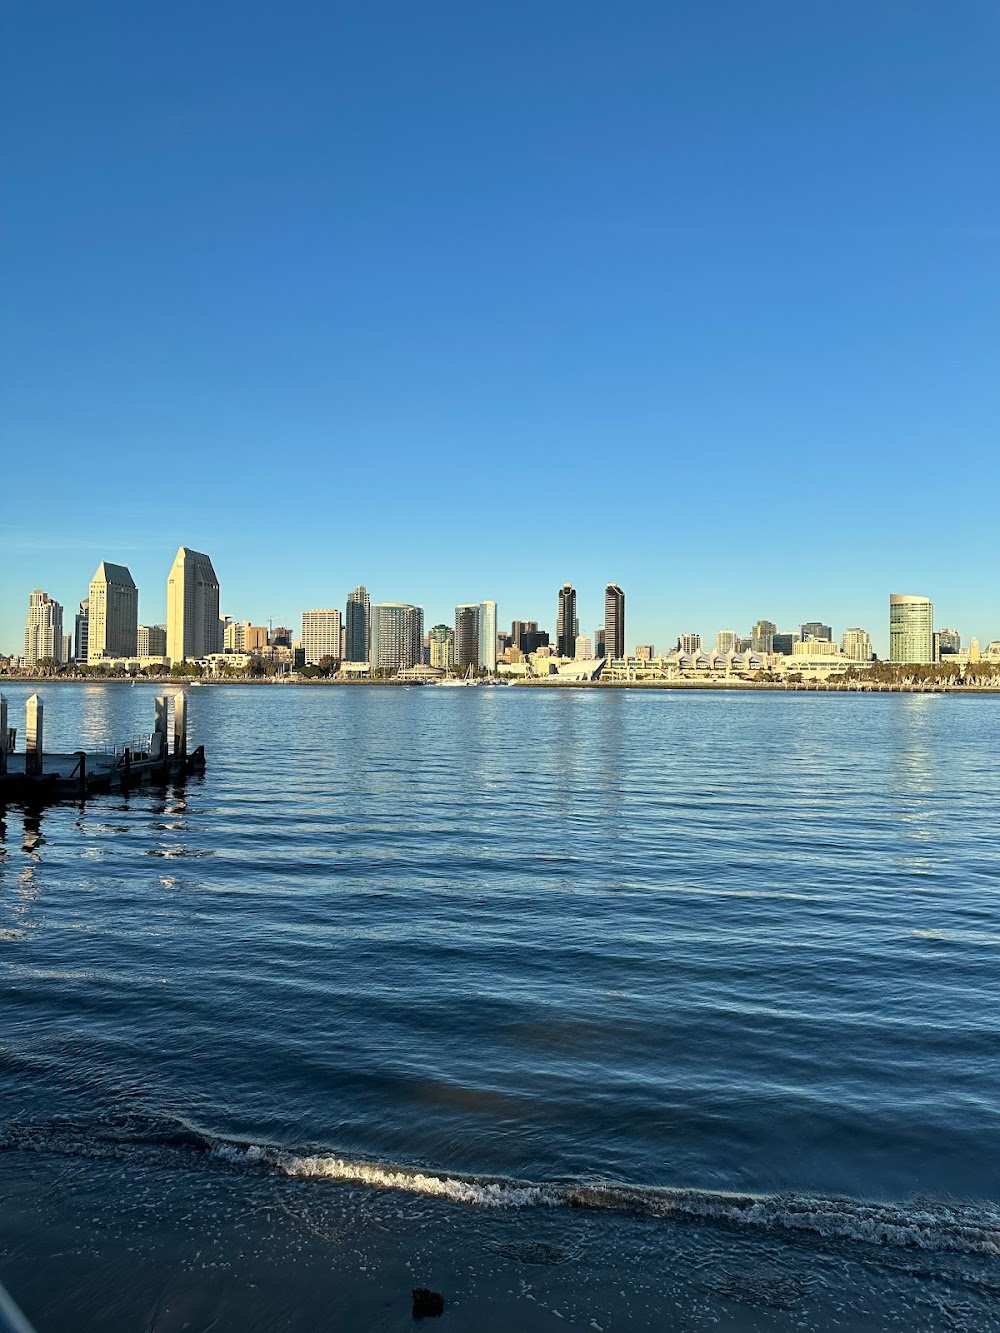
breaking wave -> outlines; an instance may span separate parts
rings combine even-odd
[[[12,1122],[0,1128],[0,1151],[40,1152],[104,1160],[204,1162],[236,1169],[435,1198],[461,1205],[494,1209],[577,1208],[727,1229],[798,1235],[882,1248],[1000,1256],[1000,1205],[927,1200],[899,1203],[797,1193],[771,1195],[643,1186],[582,1180],[535,1182],[502,1177],[455,1174],[322,1152],[300,1152],[215,1137],[177,1120],[135,1115],[104,1122]]]
[[[989,1206],[928,1201],[918,1205],[869,1202],[848,1198],[798,1194],[760,1195],[636,1186],[611,1183],[555,1182],[539,1183],[502,1178],[443,1174],[328,1154],[300,1154],[262,1146],[221,1142],[214,1145],[212,1154],[232,1164],[276,1170],[290,1177],[352,1183],[374,1188],[446,1199],[459,1204],[490,1208],[575,1207],[726,1227],[795,1232],[877,1246],[1000,1256],[1000,1210]]]

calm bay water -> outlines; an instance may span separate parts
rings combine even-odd
[[[334,1310],[345,1327],[406,1327],[409,1283],[440,1285],[451,1327],[558,1327],[995,1327],[1000,1279],[1000,833],[997,792],[1000,704],[993,698],[215,686],[189,691],[192,741],[207,746],[208,773],[183,785],[32,812],[7,807],[0,834],[0,1186],[4,1200],[0,1273],[45,1327],[269,1327],[278,1310],[303,1329]],[[96,685],[43,688],[48,747],[73,749],[150,729],[155,688]],[[27,688],[5,689],[17,726]]]

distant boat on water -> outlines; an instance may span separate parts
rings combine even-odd
[[[475,674],[473,666],[470,662],[465,676],[460,678],[450,677],[437,682],[438,686],[443,687],[474,686],[478,686],[482,683]]]

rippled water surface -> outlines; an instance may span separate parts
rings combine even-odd
[[[452,1325],[487,1328],[491,1310],[522,1321],[662,1327],[994,1327],[1000,1248],[1000,840],[997,770],[1000,702],[989,698],[435,688],[209,687],[189,691],[190,730],[209,755],[203,779],[34,812],[8,806],[0,826],[0,1184],[6,1191],[1,1276],[23,1286],[40,1326],[73,1310],[99,1328],[179,1327],[269,1327],[270,1307],[308,1312],[312,1279],[296,1296],[250,1269],[205,1276],[192,1257],[199,1230],[216,1248],[213,1264],[282,1262],[294,1231],[302,1264],[337,1262],[344,1283],[368,1272],[386,1310],[349,1289],[342,1315],[356,1326],[397,1327],[390,1291],[424,1266],[453,1282]],[[43,690],[48,745],[69,750],[150,729],[155,688],[57,685]],[[184,1300],[134,1280],[188,1265]],[[86,1296],[102,1267],[129,1274],[112,1304]],[[62,1224],[74,1230],[55,1266],[46,1244]],[[25,688],[9,687],[11,723],[20,727]],[[115,1223],[142,1200],[146,1213],[128,1226]]]

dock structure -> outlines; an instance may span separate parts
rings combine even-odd
[[[0,694],[0,799],[46,801],[74,798],[82,800],[99,793],[128,788],[146,782],[164,782],[205,770],[204,746],[199,746],[188,754],[186,701],[183,692],[174,696],[172,747],[169,732],[168,696],[156,696],[153,731],[121,745],[110,744],[95,752],[44,752],[44,704],[36,693],[26,702],[23,752],[16,749],[16,731],[8,727],[8,702]]]

